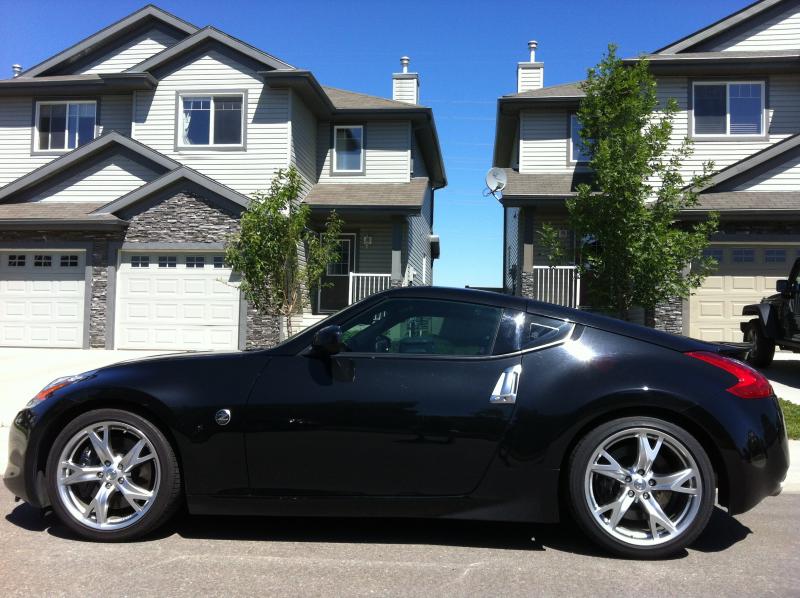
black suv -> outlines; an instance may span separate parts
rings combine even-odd
[[[741,324],[744,340],[749,345],[746,355],[746,360],[754,366],[766,367],[772,362],[776,346],[782,349],[800,352],[800,280],[800,257],[793,264],[788,280],[778,280],[776,286],[777,294],[762,299],[760,303],[744,306],[741,315],[757,317]]]

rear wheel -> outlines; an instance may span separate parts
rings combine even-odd
[[[698,442],[682,428],[658,419],[641,417],[620,419],[602,424],[584,437],[572,453],[569,474],[570,504],[576,520],[585,533],[604,548],[619,555],[636,558],[661,558],[676,552],[693,542],[706,526],[714,506],[715,490],[713,470],[708,456]]]
[[[113,409],[101,409],[82,414],[66,425],[54,442],[49,455],[46,473],[48,493],[54,512],[65,525],[85,538],[102,541],[121,541],[139,537],[162,525],[177,509],[180,493],[180,473],[174,451],[160,430],[144,418],[129,412]]]
[[[774,342],[765,336],[759,320],[755,319],[749,322],[744,335],[744,341],[750,345],[746,355],[746,361],[752,365],[758,367],[768,367],[773,360],[776,347]]]

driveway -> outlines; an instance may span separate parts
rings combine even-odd
[[[235,518],[184,516],[151,540],[128,544],[99,544],[77,541],[49,515],[44,517],[25,504],[14,505],[9,494],[0,491],[0,545],[4,546],[0,569],[4,596],[77,595],[193,596],[216,595],[277,596],[612,596],[670,595],[677,596],[797,595],[800,579],[800,494],[769,498],[751,512],[732,518],[717,508],[707,530],[692,547],[677,558],[656,563],[609,559],[569,526],[509,524],[448,521]]]

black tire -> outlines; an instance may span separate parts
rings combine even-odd
[[[588,537],[607,551],[626,558],[645,559],[657,559],[674,555],[695,541],[705,528],[713,511],[716,496],[715,477],[712,465],[705,451],[695,438],[683,429],[669,422],[649,417],[627,417],[603,423],[583,437],[575,447],[569,460],[568,481],[570,510],[577,524]],[[693,519],[684,522],[685,526],[677,536],[653,545],[638,545],[619,539],[608,530],[609,525],[599,522],[592,510],[591,500],[588,494],[587,470],[597,450],[609,440],[634,429],[646,429],[665,434],[681,445],[693,459],[697,467],[701,494],[699,498],[684,498],[688,501],[694,500]],[[620,523],[627,525],[627,517],[631,518],[631,526],[638,525],[647,526],[646,522],[636,522],[636,518],[647,518],[645,504],[641,504],[637,495],[636,503],[628,507],[628,512]],[[617,497],[629,494],[624,483],[611,480],[609,484],[619,484],[617,489],[610,491]],[[661,503],[665,493],[650,493],[651,498]],[[674,494],[680,500],[684,500],[683,495]],[[658,532],[666,534],[667,530],[664,528]]]
[[[753,366],[763,368],[767,367],[772,363],[776,347],[775,342],[765,336],[763,329],[758,319],[754,319],[749,322],[744,335],[744,342],[751,344],[746,355],[746,361]]]
[[[72,531],[82,537],[93,541],[110,542],[118,542],[136,539],[150,533],[164,524],[172,517],[180,505],[182,490],[180,468],[174,451],[170,443],[161,431],[145,418],[127,411],[116,409],[98,409],[81,414],[67,424],[55,440],[49,452],[46,469],[46,487],[53,510],[61,522]],[[158,484],[150,505],[142,515],[127,527],[121,529],[107,530],[95,529],[78,521],[75,515],[71,514],[60,493],[58,479],[60,457],[67,444],[85,428],[100,422],[115,422],[135,428],[143,433],[155,453],[159,465],[157,474]],[[100,482],[96,482],[99,488]]]

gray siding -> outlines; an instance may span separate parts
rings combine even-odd
[[[370,248],[359,247],[357,251],[357,272],[364,273],[391,274],[392,224],[388,221],[374,224],[362,225],[358,227],[359,243],[362,236],[367,235],[372,236],[372,244]]]
[[[60,202],[83,202],[96,201],[110,202],[148,182],[157,178],[158,173],[136,161],[124,155],[115,155],[94,164],[32,197],[29,201]]]
[[[793,158],[778,166],[734,188],[735,191],[756,191],[760,192],[779,191],[797,191],[800,187],[800,158]]]
[[[432,192],[428,187],[420,215],[408,216],[407,235],[407,263],[417,272],[412,282],[415,286],[432,284],[432,263],[430,245],[430,236],[432,232]]]
[[[33,97],[1,97],[0,102],[0,187],[16,179],[62,155],[58,153],[34,153],[32,150],[35,101]],[[99,132],[115,129],[126,134],[130,134],[131,107],[129,95],[99,97]]]
[[[520,115],[520,135],[519,168],[520,172],[562,172],[574,170],[567,165],[567,118],[568,112],[564,110],[551,110],[523,111]]]
[[[790,3],[786,10],[763,22],[751,27],[745,28],[738,34],[722,41],[708,43],[701,46],[704,51],[752,51],[775,50],[788,50],[800,48],[800,10],[795,3]]]
[[[119,47],[95,60],[87,65],[80,68],[75,74],[118,73],[136,65],[177,42],[179,38],[162,28],[154,27],[142,33]]]
[[[318,142],[318,162],[321,166],[319,183],[337,183],[410,182],[411,127],[409,121],[388,122],[366,122],[365,127],[365,138],[366,150],[364,175],[331,175],[331,135],[332,127],[331,123],[320,123],[317,136]]]
[[[306,194],[316,181],[317,147],[317,126],[315,117],[303,102],[296,94],[291,93],[291,115],[290,119],[291,135],[291,163],[295,165],[304,180]]]
[[[416,178],[429,176],[427,169],[416,140],[416,136],[412,134],[412,145],[411,149],[412,163],[411,161],[412,169],[411,176]]]
[[[162,78],[156,90],[151,92],[136,92],[134,96],[134,113],[133,138],[244,194],[267,188],[275,171],[288,166],[290,158],[289,135],[289,91],[267,88],[255,71],[216,51],[210,51]],[[176,101],[178,92],[188,92],[200,94],[229,91],[247,90],[246,137],[246,149],[176,149]]]
[[[107,95],[101,97],[100,110],[100,133],[105,133],[111,130],[115,130],[125,135],[130,136],[131,130],[132,108],[132,94],[127,95]]]
[[[792,74],[770,76],[768,83],[768,139],[717,141],[694,140],[694,155],[683,163],[682,173],[687,180],[694,174],[700,174],[704,162],[713,161],[716,170],[726,167],[800,131],[800,76]],[[567,119],[568,111],[546,109],[537,111],[522,111],[520,119],[519,172],[573,172],[576,166],[567,164],[568,141]],[[663,103],[669,98],[676,98],[680,111],[675,115],[672,144],[675,148],[689,133],[689,107],[690,80],[685,77],[663,77],[658,79],[658,94]]]

